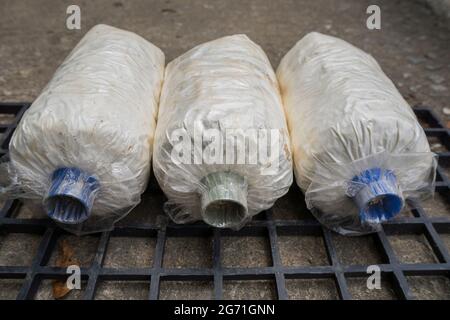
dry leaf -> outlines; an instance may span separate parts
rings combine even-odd
[[[53,297],[56,299],[60,299],[67,295],[67,294],[72,290],[68,288],[65,280],[54,280],[52,284],[53,292]]]
[[[67,240],[68,239],[63,239],[59,245],[58,255],[56,259],[56,267],[60,267],[65,268],[71,265],[77,265],[78,263],[74,256],[74,251]],[[53,290],[53,297],[56,299],[60,299],[67,295],[71,290],[67,287],[66,282],[66,278],[61,280],[54,280],[52,284]]]
[[[68,239],[64,239],[60,242],[58,254],[56,261],[56,266],[59,267],[67,267],[74,264],[77,264],[77,261],[73,258],[74,254],[74,250],[73,249],[67,240]]]

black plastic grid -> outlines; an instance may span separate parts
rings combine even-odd
[[[213,299],[223,299],[224,281],[233,280],[274,280],[277,299],[289,299],[285,279],[333,279],[340,299],[351,299],[352,297],[346,280],[353,277],[367,277],[367,265],[346,265],[340,261],[331,232],[323,227],[310,216],[306,219],[275,219],[272,209],[260,214],[251,222],[238,232],[227,230],[214,229],[202,223],[187,225],[177,225],[165,220],[154,223],[128,224],[117,226],[113,232],[101,232],[93,264],[81,269],[82,279],[86,282],[83,299],[94,299],[98,282],[104,280],[149,281],[149,290],[148,299],[158,299],[161,281],[208,281],[213,283]],[[373,235],[374,241],[385,262],[378,265],[383,275],[391,279],[394,290],[399,299],[415,299],[407,280],[406,276],[442,276],[450,278],[450,254],[440,234],[450,234],[450,218],[429,216],[423,208],[421,203],[409,202],[413,216],[402,216],[384,225],[383,230]],[[50,219],[28,219],[14,218],[14,213],[21,205],[20,200],[6,201],[0,213],[0,234],[17,233],[38,234],[43,236],[31,264],[27,266],[0,266],[0,279],[23,279],[23,283],[16,299],[33,299],[42,280],[47,279],[64,279],[67,275],[64,268],[46,266],[59,237],[64,233]],[[103,267],[103,263],[110,238],[118,236],[135,237],[150,237],[156,240],[156,247],[153,256],[153,265],[143,268],[111,268]],[[170,237],[212,237],[212,268],[163,268],[163,260],[166,240]],[[221,240],[229,236],[235,237],[262,236],[269,240],[272,265],[267,267],[222,267],[222,259]],[[322,237],[328,259],[329,265],[288,267],[283,265],[277,238],[285,235],[313,235]],[[438,261],[434,263],[402,263],[387,237],[399,234],[424,234]],[[24,111],[29,107],[29,103],[0,103],[0,114],[14,114],[13,122],[6,124],[0,124],[0,155],[6,154],[11,135]],[[418,106],[414,110],[429,137],[437,137],[442,145],[450,151],[450,141],[449,132],[431,111]],[[436,191],[444,196],[444,199],[450,199],[450,178],[444,174],[444,167],[450,167],[450,152],[439,153],[439,165],[437,175]],[[291,191],[298,195],[298,213],[308,215],[299,189],[294,185]],[[162,192],[153,180],[145,196],[153,196]],[[303,248],[291,248],[298,251]]]

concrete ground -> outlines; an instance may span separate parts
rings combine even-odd
[[[442,109],[448,106],[450,96],[449,75],[450,51],[448,47],[450,39],[449,23],[435,15],[422,1],[400,0],[355,0],[337,1],[331,0],[297,1],[290,0],[276,1],[242,1],[238,0],[224,1],[186,1],[164,0],[149,1],[141,0],[128,1],[114,0],[81,1],[29,0],[3,0],[0,4],[1,19],[0,24],[0,101],[33,100],[38,95],[57,67],[89,28],[99,23],[104,23],[136,32],[161,48],[169,61],[196,45],[228,34],[245,33],[265,50],[275,68],[284,54],[306,33],[314,30],[341,37],[373,55],[407,100],[412,104],[424,104],[434,108],[446,121],[450,120],[450,115],[444,116]],[[81,30],[66,30],[66,9],[69,4],[78,4],[81,9]],[[381,30],[367,30],[366,25],[366,9],[369,4],[378,4],[381,9]]]
[[[118,0],[110,1],[2,0],[0,7],[0,101],[31,101],[35,99],[64,58],[89,28],[101,22],[136,32],[162,49],[169,61],[196,45],[228,34],[245,33],[265,50],[273,66],[277,66],[283,55],[307,32],[317,31],[341,37],[373,55],[409,103],[426,105],[435,111],[444,123],[450,126],[450,96],[449,72],[450,66],[450,22],[437,16],[422,1],[375,0],[255,1],[232,1]],[[260,237],[231,238],[223,243],[224,265],[245,267],[270,265],[271,260],[268,240]],[[284,265],[325,265],[327,261],[321,238],[312,236],[300,237],[284,236],[279,239],[281,260]],[[113,240],[110,244],[105,262],[108,267],[138,267],[151,265],[154,240],[126,238]],[[167,244],[164,264],[173,267],[195,266],[206,267],[210,265],[211,239],[171,239]],[[0,265],[28,265],[37,247],[39,236],[9,235],[0,236]],[[370,237],[351,239],[335,236],[339,259],[345,264],[368,264],[383,262]],[[390,236],[392,247],[401,259],[409,263],[432,262],[436,261],[425,238],[420,235]],[[332,280],[288,279],[286,285],[290,298],[325,299],[337,298],[336,289]],[[274,282],[267,280],[255,281],[225,281],[224,286],[224,298],[275,298]],[[209,298],[213,295],[210,282],[163,282],[161,286],[161,298]],[[418,298],[449,298],[450,286],[448,277],[408,277],[411,287]],[[104,281],[97,291],[97,298],[145,298],[149,287],[147,282],[128,283]],[[349,289],[356,299],[394,298],[389,278],[384,280],[383,290],[371,292],[364,288],[365,279],[353,278],[348,280]],[[82,264],[89,264],[96,250],[97,238],[89,237],[83,240],[71,238],[75,252]],[[69,4],[78,4],[81,9],[81,30],[72,31],[65,28],[66,9]],[[366,9],[370,3],[381,7],[381,30],[367,30],[366,25]],[[274,212],[280,218],[300,218],[293,212],[298,201],[290,199],[292,195],[277,203]],[[0,280],[0,298],[14,298],[20,288],[21,280]],[[430,213],[450,217],[450,209],[446,200],[439,198],[426,204]],[[36,298],[51,298],[51,281],[42,281]],[[136,211],[128,216],[127,220],[139,221],[147,219]],[[186,251],[198,254],[196,259],[181,258]],[[72,292],[68,298],[79,298],[80,292]],[[450,236],[444,238],[450,251]],[[27,216],[27,209],[23,208],[20,214]]]

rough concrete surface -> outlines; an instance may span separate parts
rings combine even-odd
[[[226,237],[222,239],[222,266],[227,267],[243,267],[247,268],[254,267],[266,267],[272,265],[269,240],[265,237]],[[240,253],[242,254],[235,254]]]
[[[429,300],[439,299],[446,300],[450,300],[450,281],[448,277],[442,276],[430,276],[428,277],[412,276],[407,277],[408,283],[413,293],[418,299]]]
[[[110,268],[122,268],[126,267],[131,268],[143,268],[152,266],[154,250],[156,243],[155,238],[141,238],[119,237],[112,237],[109,243],[104,261],[103,266]]]
[[[374,237],[370,236],[360,237],[347,237],[336,234],[333,234],[333,239],[336,249],[338,257],[340,263],[346,265],[369,265],[387,263],[383,258],[377,247],[374,242]]]
[[[288,294],[289,299],[296,300],[308,299],[313,300],[334,300],[338,299],[338,295],[334,280],[332,279],[286,279],[286,287]]]
[[[276,290],[274,280],[249,280],[245,281],[231,280],[224,280],[223,287],[223,298],[226,299],[240,300],[247,299],[263,300],[272,299],[276,299]]]
[[[397,299],[395,292],[392,285],[392,281],[388,281],[387,277],[385,276],[381,278],[381,284],[380,289],[369,290],[367,287],[367,278],[363,277],[359,278],[347,278],[346,280],[349,290],[352,295],[353,299],[370,300],[392,300]]]
[[[329,265],[329,263],[322,238],[318,236],[302,236],[295,235],[291,236],[278,236],[278,242],[281,259],[282,264],[286,266],[320,266]],[[296,251],[292,249],[297,248]]]
[[[423,234],[415,235],[417,234],[408,234],[406,235],[401,235],[389,236],[390,243],[396,255],[402,263],[416,264],[419,263],[437,263],[438,261],[432,251],[432,248]]]
[[[172,268],[212,268],[212,239],[208,238],[186,237],[168,237],[165,246],[163,262],[163,267]]]
[[[450,18],[450,0],[420,0],[424,2],[425,2],[432,8],[435,13],[446,18]]]
[[[203,299],[210,300],[213,298],[213,285],[212,281],[162,281],[160,284],[160,299],[167,300],[172,300],[176,299],[185,300],[199,300]]]
[[[41,239],[40,235],[20,233],[9,233],[4,235],[0,235],[0,266],[29,266],[31,263],[38,248]]]
[[[277,66],[283,55],[307,32],[317,31],[341,37],[373,55],[409,103],[429,106],[439,115],[444,124],[449,125],[450,115],[444,113],[444,107],[449,107],[450,29],[448,21],[437,16],[423,1],[395,0],[355,0],[337,1],[331,0],[231,1],[119,0],[78,1],[74,0],[2,0],[0,7],[0,101],[31,101],[35,99],[64,58],[87,31],[96,24],[104,23],[136,32],[162,49],[168,62],[196,45],[225,35],[245,33],[265,50],[273,66]],[[212,241],[208,238],[195,238],[169,237],[164,249],[163,267],[176,268],[209,268],[212,264]],[[272,266],[268,237],[250,237],[227,237],[222,244],[222,265],[226,267],[251,267]],[[151,267],[156,243],[155,238],[113,237],[110,241],[103,265],[112,268]],[[295,236],[285,235],[278,238],[281,261],[284,266],[313,266],[329,264],[322,239],[317,236]],[[0,266],[25,266],[30,264],[42,235],[16,234],[0,235]],[[361,265],[385,262],[376,247],[372,237],[349,238],[333,235],[340,264]],[[401,261],[405,263],[437,262],[424,235],[391,235],[388,240]],[[224,278],[224,298],[241,299],[265,299],[276,298],[275,279],[238,281]],[[338,299],[334,279],[285,279],[290,299]],[[213,297],[212,281],[170,281],[162,278],[160,286],[160,299],[209,299]],[[95,299],[146,299],[151,280],[131,282],[100,280]],[[449,279],[445,277],[407,276],[413,294],[420,298],[449,298]],[[382,291],[367,290],[364,278],[346,278],[351,295],[357,299],[387,299],[396,298],[390,278],[382,276]],[[151,198],[143,196],[143,202],[127,217],[119,223],[156,223],[161,217],[154,213],[160,211],[165,198],[161,194]],[[292,192],[277,202],[273,210],[274,219],[303,219],[311,217],[303,204],[299,206],[298,193]],[[81,238],[66,236],[73,246],[76,258],[84,265],[89,266],[96,251],[98,237]],[[429,215],[450,216],[450,208],[447,200],[439,196],[423,204]],[[23,279],[0,279],[0,299],[13,299],[20,289]],[[66,9],[72,3],[81,7],[81,30],[68,30],[65,25]],[[370,3],[381,7],[381,30],[367,30],[366,25],[366,9]],[[43,213],[31,205],[20,208],[14,215],[24,219],[42,217]],[[51,279],[42,279],[35,298],[51,299]],[[443,151],[442,143],[430,139],[434,151]],[[81,298],[82,292],[72,291],[67,298]],[[0,124],[11,123],[12,117],[0,117]],[[450,251],[450,237],[444,234],[443,239]],[[54,265],[56,248],[47,264]],[[404,216],[412,216],[411,211],[406,210]]]
[[[143,300],[148,298],[150,282],[142,281],[101,281],[99,285],[96,290],[96,294],[94,298],[97,300],[107,300],[111,299],[122,300]]]

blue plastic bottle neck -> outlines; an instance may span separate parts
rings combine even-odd
[[[82,222],[89,218],[93,206],[94,200],[100,186],[98,180],[93,176],[77,168],[60,168],[55,170],[52,176],[52,182],[46,198],[44,200],[44,205],[49,217],[61,223],[68,224],[77,224]]]
[[[401,191],[398,185],[396,176],[393,171],[380,168],[372,168],[367,170],[363,171],[352,179],[353,186],[358,185],[358,191],[354,194],[353,199],[359,209],[359,215],[362,223],[378,223],[389,220],[398,214],[402,210],[404,203]]]

